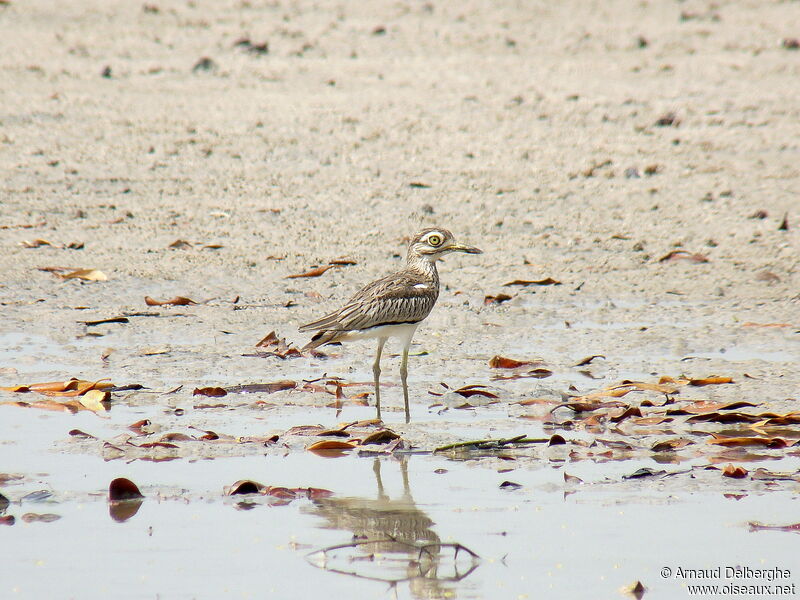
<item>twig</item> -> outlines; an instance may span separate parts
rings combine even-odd
[[[498,449],[508,445],[524,445],[542,443],[547,443],[551,440],[548,438],[528,438],[526,434],[515,436],[516,437],[493,440],[495,439],[475,440],[450,444],[436,448],[433,452],[435,453],[447,450],[472,447],[476,449]]]

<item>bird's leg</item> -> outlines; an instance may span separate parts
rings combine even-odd
[[[408,371],[407,367],[408,361],[408,355],[410,344],[410,340],[403,348],[402,359],[400,369],[400,373],[403,390],[405,411],[406,423],[410,423],[410,415],[409,398],[407,382],[407,377]]]
[[[373,365],[373,369],[375,392],[376,399],[377,419],[381,420],[380,392],[380,375],[381,371],[380,364],[381,356],[383,348],[388,338],[379,338],[378,341],[377,351],[375,361]]]

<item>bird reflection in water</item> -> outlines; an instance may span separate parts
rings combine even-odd
[[[469,549],[458,544],[442,543],[430,517],[416,505],[411,493],[408,475],[408,456],[399,459],[403,490],[398,499],[392,499],[386,491],[381,474],[382,459],[374,458],[373,467],[377,490],[376,498],[354,497],[332,497],[315,500],[312,505],[302,510],[321,517],[324,521],[320,528],[352,532],[352,541],[312,552],[307,557],[311,564],[329,571],[388,583],[394,587],[400,582],[407,581],[414,598],[434,599],[456,597],[452,584],[466,578],[478,567],[479,556]]]

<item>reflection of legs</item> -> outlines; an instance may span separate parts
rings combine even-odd
[[[409,339],[403,349],[402,360],[400,370],[401,380],[403,389],[406,423],[410,423],[410,416],[409,397],[407,383],[407,376],[408,372],[407,368],[408,362],[408,354],[411,340]]]
[[[375,390],[377,414],[377,419],[381,420],[380,391],[380,372],[381,374],[380,362],[383,348],[388,338],[379,338],[378,343],[376,357],[373,367],[374,382]]]
[[[382,481],[381,474],[381,462],[379,458],[375,458],[373,464],[373,472],[375,476],[376,480],[377,488],[377,497],[380,499],[386,499],[387,497],[385,493]]]
[[[403,496],[405,500],[412,504],[413,504],[413,498],[411,492],[409,479],[408,472],[408,455],[403,455],[400,459],[400,467],[401,475],[403,486]]]

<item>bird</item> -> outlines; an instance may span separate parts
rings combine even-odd
[[[406,424],[410,421],[409,397],[407,384],[408,364],[408,354],[412,339],[419,325],[430,313],[438,299],[440,282],[436,262],[449,253],[483,254],[481,250],[475,247],[457,243],[452,233],[445,228],[435,227],[421,230],[410,240],[405,265],[402,269],[369,283],[359,291],[340,309],[299,327],[300,332],[317,332],[301,351],[311,350],[325,344],[372,338],[377,338],[377,350],[373,366],[377,418],[381,420],[380,378],[381,370],[380,364],[383,348],[390,336],[399,338],[403,347],[400,373],[404,398]]]

